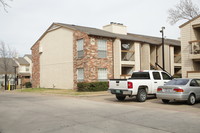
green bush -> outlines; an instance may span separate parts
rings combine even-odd
[[[31,88],[32,87],[32,83],[30,82],[26,82],[25,85],[26,88]]]
[[[93,82],[89,83],[83,82],[81,82],[77,84],[78,90],[79,91],[106,91],[108,88],[108,82]]]

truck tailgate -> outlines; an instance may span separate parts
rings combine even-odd
[[[125,89],[123,90],[127,89],[127,79],[112,79],[110,80],[109,81],[109,89],[118,89],[122,90]]]

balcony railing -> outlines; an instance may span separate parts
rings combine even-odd
[[[126,79],[131,78],[131,75],[120,75],[120,79]]]
[[[190,56],[189,54],[190,59],[196,60],[200,60],[200,40],[196,40],[194,41],[190,41],[189,44],[191,44],[191,49]]]
[[[135,51],[130,50],[121,50],[121,60],[124,61],[134,61],[135,59],[134,55],[135,57],[134,52]]]
[[[174,63],[181,63],[181,54],[174,54]]]
[[[192,41],[188,42],[191,44],[191,54],[200,54],[200,40],[194,40],[196,41]]]

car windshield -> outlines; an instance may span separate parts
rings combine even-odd
[[[186,85],[188,83],[189,79],[174,79],[170,81],[165,84],[166,85]]]

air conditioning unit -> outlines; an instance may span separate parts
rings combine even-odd
[[[39,48],[39,53],[42,54],[43,53],[43,49],[41,45]]]

